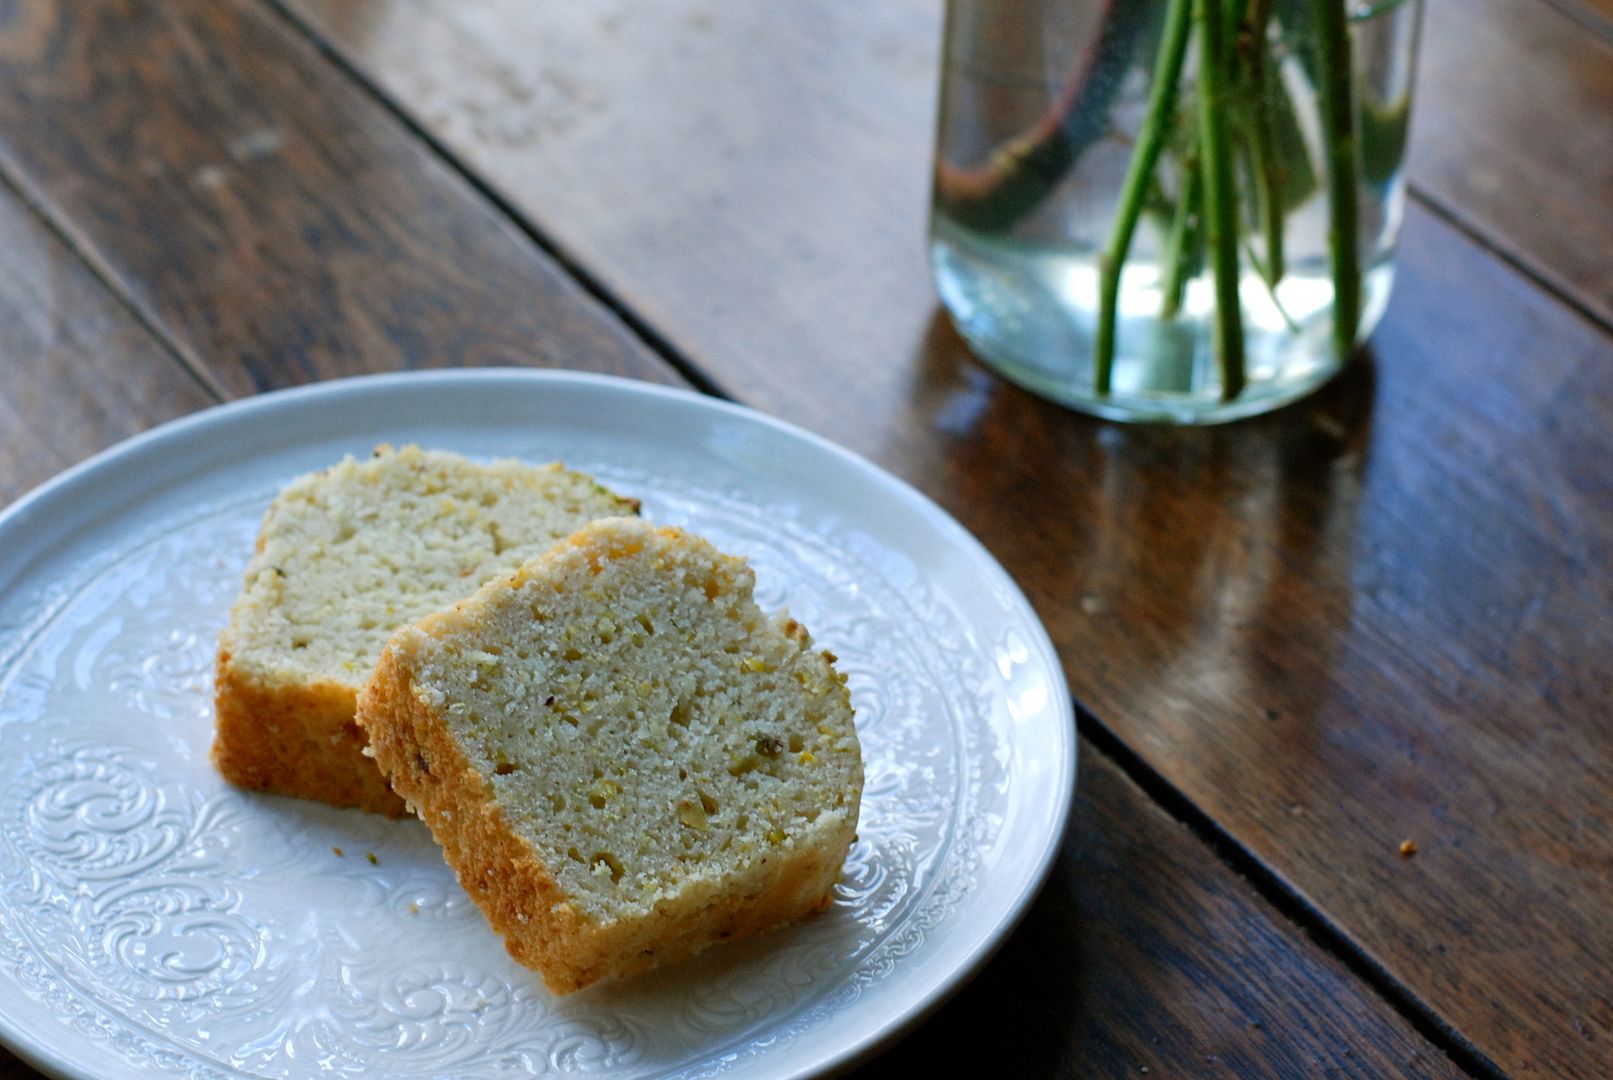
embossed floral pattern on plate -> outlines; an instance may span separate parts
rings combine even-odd
[[[968,566],[986,557],[963,546],[957,566],[939,569],[890,541],[890,521],[871,529],[872,508],[837,504],[835,468],[880,474],[774,424],[698,400],[595,379],[530,376],[500,389],[463,375],[433,380],[437,393],[527,392],[555,418],[506,430],[499,450],[536,460],[560,456],[643,501],[647,516],[690,526],[754,562],[763,605],[791,608],[849,673],[868,770],[861,828],[830,912],[780,933],[720,950],[642,979],[556,1000],[504,954],[419,824],[234,791],[208,766],[212,654],[265,504],[297,467],[221,452],[217,468],[241,474],[231,494],[126,528],[110,517],[91,553],[48,582],[0,579],[6,635],[0,644],[0,880],[0,1011],[52,1017],[11,1023],[13,1039],[39,1058],[87,1037],[104,1060],[186,1076],[493,1075],[582,1072],[634,1076],[804,1072],[877,1039],[849,1019],[864,1008],[895,1021],[924,1007],[984,949],[1035,884],[1057,826],[1056,812],[1023,823],[1025,787],[1050,780],[1024,767],[1009,735],[1073,757],[1063,686],[1040,628],[1006,578]],[[346,446],[412,439],[486,455],[488,423],[467,399],[464,431],[415,432],[359,392],[357,418],[310,436]],[[557,397],[656,413],[662,424],[575,435]],[[755,448],[825,456],[820,490],[771,480]],[[729,453],[705,439],[657,437],[668,416],[757,440]],[[227,449],[233,410],[220,410],[213,428],[184,433]],[[989,873],[1018,847],[1020,868],[1008,883]],[[427,380],[363,380],[405,395]],[[46,1062],[70,1072],[87,1068],[66,1052]],[[315,390],[304,412],[318,422],[324,402]],[[970,927],[979,909],[996,912],[988,926]],[[1062,806],[1069,792],[1050,789],[1042,800]]]

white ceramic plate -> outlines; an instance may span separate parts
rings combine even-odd
[[[738,407],[647,385],[584,375],[501,370],[373,377],[262,396],[157,428],[70,471],[0,514],[0,1038],[41,1069],[69,1077],[382,1075],[471,1077],[574,1072],[637,1076],[799,1076],[842,1066],[889,1040],[958,988],[1008,932],[1049,869],[1074,790],[1075,728],[1068,693],[1046,633],[1010,578],[964,529],[907,485],[818,438]],[[687,526],[753,562],[764,607],[788,606],[848,671],[868,772],[859,835],[831,910],[795,927],[630,982],[557,999],[507,957],[419,824],[230,789],[210,769],[212,655],[265,506],[287,480],[384,441],[543,461],[559,458],[642,500],[647,517]]]

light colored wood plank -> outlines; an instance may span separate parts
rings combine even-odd
[[[1495,1062],[1589,1076],[1613,1034],[1604,973],[1613,963],[1613,898],[1587,884],[1613,862],[1613,836],[1586,813],[1613,798],[1613,757],[1603,702],[1612,683],[1613,478],[1591,465],[1610,452],[1609,338],[1424,211],[1410,210],[1398,296],[1377,336],[1378,361],[1312,404],[1262,422],[1210,433],[1120,429],[1074,418],[1004,386],[971,363],[935,307],[923,254],[939,7],[900,0],[871,14],[828,3],[714,9],[698,3],[453,6],[296,0],[296,11],[708,375],[740,397],[826,433],[914,479],[978,533],[1031,593],[1060,646],[1076,693],[1132,748]],[[1576,106],[1539,137],[1571,138],[1588,113]],[[1459,104],[1479,114],[1493,104],[1436,101],[1416,126]],[[1513,57],[1526,68],[1563,62],[1550,51]],[[1395,852],[1405,837],[1424,849],[1410,861]]]
[[[10,191],[0,187],[0,507],[80,460],[144,429],[216,402],[100,284],[80,261]]]
[[[1430,0],[1427,8],[1408,169],[1412,185],[1470,229],[1598,317],[1605,326],[1613,326],[1613,64],[1613,38],[1598,35],[1553,6],[1528,0]]]
[[[0,24],[0,166],[74,237],[75,242],[187,358],[235,396],[330,377],[409,368],[472,365],[565,366],[677,384],[683,382],[515,227],[279,18],[253,1],[129,5],[36,2],[13,4]]]

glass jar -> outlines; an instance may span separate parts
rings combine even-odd
[[[1009,379],[1071,407],[1115,419],[1202,424],[1265,412],[1307,393],[1334,375],[1383,314],[1393,277],[1392,255],[1403,208],[1402,170],[1422,0],[948,0],[931,224],[932,263],[941,299],[975,351]]]

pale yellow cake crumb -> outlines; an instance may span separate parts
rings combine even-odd
[[[364,738],[354,722],[355,697],[395,628],[469,595],[488,578],[511,571],[593,518],[636,512],[636,502],[618,497],[589,477],[554,465],[531,466],[512,460],[483,464],[443,451],[381,446],[367,460],[346,459],[333,467],[295,480],[275,499],[265,516],[241,594],[221,637],[216,674],[217,729],[212,758],[224,776],[236,785],[395,814],[405,805],[387,786],[373,762],[363,757]]]
[[[494,580],[470,599],[397,633],[360,698],[359,717],[391,785],[418,809],[465,886],[519,961],[540,970],[548,987],[560,993],[691,954],[715,942],[763,931],[826,905],[856,831],[863,771],[846,680],[794,619],[764,616],[752,598],[754,576],[746,564],[681,531],[619,517],[595,522],[514,573]]]

